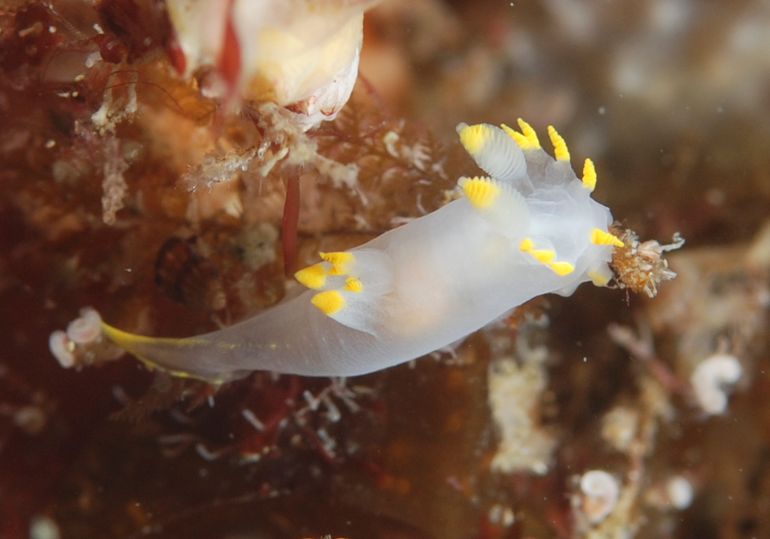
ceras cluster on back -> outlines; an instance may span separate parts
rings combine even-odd
[[[583,272],[598,286],[605,286],[612,276],[608,263],[606,246],[622,247],[624,242],[607,231],[612,219],[607,209],[589,198],[597,183],[595,167],[590,159],[585,159],[582,178],[579,183],[570,166],[570,155],[566,143],[553,126],[548,126],[548,135],[554,147],[555,160],[543,151],[536,133],[530,125],[519,118],[521,133],[503,124],[502,129],[486,124],[471,126],[461,124],[458,128],[462,143],[476,161],[492,178],[461,179],[459,184],[474,205],[481,209],[493,208],[497,214],[526,211],[514,224],[521,226],[514,232],[508,232],[518,243],[519,249],[560,276],[567,276],[576,271]],[[525,199],[527,208],[511,198],[510,188]],[[501,189],[507,194],[497,202]],[[583,256],[585,265],[575,266]],[[519,147],[510,143],[512,138]]]
[[[607,246],[622,247],[623,242],[607,230],[612,220],[606,208],[594,202],[589,196],[596,186],[596,170],[590,158],[585,160],[582,181],[578,181],[569,165],[569,151],[563,139],[553,127],[549,126],[548,133],[555,150],[555,161],[542,150],[536,133],[529,124],[519,119],[520,133],[505,125],[501,129],[488,124],[468,125],[460,124],[457,129],[462,143],[479,166],[492,177],[460,178],[458,185],[467,201],[491,227],[490,234],[506,238],[531,263],[545,266],[558,276],[567,277],[577,272],[583,280],[568,279],[558,292],[569,295],[579,283],[589,279],[599,286],[605,286],[613,275],[608,264],[611,251]],[[349,313],[360,311],[365,274],[371,273],[370,263],[383,264],[383,260],[359,260],[352,252],[320,253],[322,261],[297,272],[296,277],[304,286],[321,291],[312,297],[312,303],[327,315],[355,328]],[[372,259],[373,254],[358,251],[359,258]],[[489,241],[489,237],[478,240]]]

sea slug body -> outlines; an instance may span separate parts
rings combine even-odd
[[[520,132],[506,126],[459,124],[460,141],[488,177],[461,178],[457,183],[461,196],[437,210],[348,251],[320,254],[320,261],[296,273],[296,278],[309,290],[272,308],[225,329],[190,338],[173,339],[136,336],[103,323],[105,335],[152,367],[217,383],[239,378],[257,369],[309,376],[354,376],[384,369],[419,357],[458,340],[492,322],[533,297],[550,292],[569,296],[583,281],[605,286],[613,275],[608,265],[613,248],[623,243],[607,230],[613,219],[608,209],[590,198],[597,181],[593,162],[586,160],[581,180],[572,172],[566,143],[552,126],[548,130],[556,158],[543,151],[534,129],[519,119]]]

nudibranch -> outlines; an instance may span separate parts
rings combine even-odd
[[[520,132],[506,126],[460,124],[457,129],[461,143],[488,177],[460,177],[457,198],[439,209],[348,251],[320,253],[320,261],[297,272],[296,279],[308,289],[295,297],[232,326],[191,338],[156,338],[131,334],[103,323],[104,335],[149,365],[180,376],[189,376],[220,384],[258,370],[309,376],[354,376],[384,369],[419,357],[457,341],[497,319],[533,297],[548,293],[570,295],[583,281],[605,286],[613,276],[609,264],[613,248],[624,244],[608,230],[613,220],[609,209],[590,198],[597,182],[593,161],[586,159],[580,180],[571,169],[568,147],[553,126],[548,128],[555,158],[544,151],[532,126],[519,119]]]

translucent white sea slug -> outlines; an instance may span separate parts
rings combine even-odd
[[[613,275],[608,265],[614,247],[624,244],[607,230],[612,221],[609,209],[590,198],[597,180],[593,163],[587,158],[580,181],[570,167],[568,147],[553,127],[548,128],[556,159],[543,152],[534,129],[519,119],[520,133],[504,125],[502,129],[488,124],[457,126],[462,144],[489,177],[460,178],[458,186],[461,196],[438,210],[392,230],[360,246],[344,252],[320,253],[321,261],[297,272],[296,279],[310,290],[232,326],[199,336],[179,339],[136,336],[103,323],[105,336],[153,367],[218,383],[234,379],[258,370],[313,376],[349,376],[365,374],[412,360],[454,342],[492,322],[533,297],[550,292],[568,296],[584,281],[604,286]]]

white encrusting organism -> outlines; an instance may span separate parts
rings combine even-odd
[[[717,353],[700,362],[693,372],[690,379],[696,399],[701,408],[709,415],[717,415],[725,412],[728,404],[728,389],[738,382],[743,372],[741,365],[737,358],[729,354]]]
[[[64,331],[56,330],[49,335],[49,349],[52,354],[57,360],[63,368],[71,368],[75,366],[75,357],[72,350],[73,346],[71,342]]]
[[[665,489],[669,502],[674,509],[681,510],[687,509],[691,505],[694,495],[694,490],[691,481],[680,475],[672,477],[666,482]]]
[[[76,366],[77,362],[76,345],[88,345],[102,339],[102,320],[97,311],[92,308],[88,307],[81,309],[79,317],[69,323],[66,332],[59,330],[53,332],[49,338],[49,350],[64,368],[70,368]]]
[[[184,339],[157,338],[134,335],[104,324],[105,335],[152,367],[214,382],[225,382],[258,370],[313,376],[351,376],[369,373],[415,359],[458,340],[492,322],[533,297],[550,292],[569,296],[582,282],[591,281],[603,287],[613,275],[608,265],[614,247],[623,243],[607,230],[613,220],[609,210],[589,197],[596,184],[596,173],[590,160],[586,160],[581,182],[571,168],[566,143],[551,126],[548,131],[557,159],[543,152],[534,129],[519,119],[520,132],[487,124],[457,126],[462,144],[489,177],[460,178],[457,189],[464,195],[433,212],[348,251],[320,254],[321,261],[297,272],[296,277],[309,290],[253,317],[219,331]]]
[[[230,93],[251,100],[272,102],[295,113],[295,121],[306,130],[328,120],[332,120],[349,98],[356,82],[363,36],[363,19],[365,11],[377,4],[379,0],[325,0],[321,1],[289,0],[166,0],[166,4],[181,62],[178,66],[188,77],[208,66],[215,66],[220,75],[214,84],[203,84],[203,94],[222,96]]]
[[[618,481],[614,476],[603,470],[590,470],[582,475],[580,479],[580,489],[582,496],[581,510],[591,524],[598,524],[607,518],[615,508],[618,502],[620,495],[620,486]]]
[[[86,344],[96,341],[101,335],[101,318],[97,311],[92,308],[85,308],[80,310],[80,317],[69,323],[67,329],[66,334],[68,338],[77,344]]]

